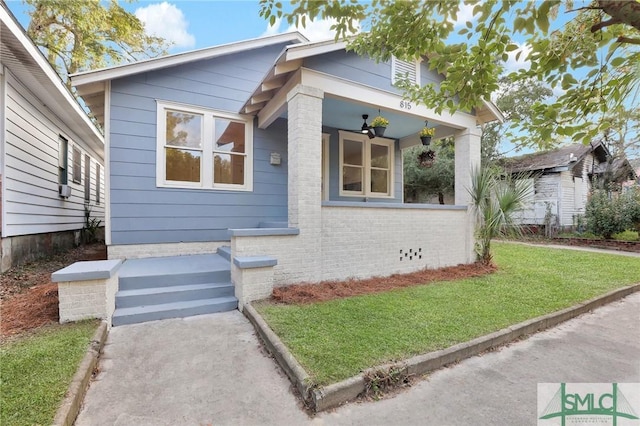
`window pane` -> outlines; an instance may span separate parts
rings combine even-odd
[[[194,114],[172,111],[166,111],[166,145],[181,146],[191,148],[202,148],[202,116]]]
[[[362,142],[347,140],[345,139],[343,142],[343,163],[353,165],[360,165],[359,166],[363,164],[362,158],[363,146]]]
[[[85,191],[84,198],[86,203],[90,203],[90,156],[89,156],[85,154],[84,158],[85,166],[84,179],[85,179],[84,183]]]
[[[96,179],[95,177],[96,183],[96,204],[100,204],[101,178],[101,169],[100,164],[96,164]]]
[[[371,192],[376,193],[382,193],[387,194],[389,193],[388,186],[388,170],[371,170]]]
[[[215,140],[214,151],[219,151],[243,153],[245,152],[245,124],[222,119],[215,119]]]
[[[216,153],[214,156],[214,183],[216,183],[244,185],[244,164],[245,158],[243,155],[225,154],[220,154]]]
[[[388,146],[379,145],[375,144],[371,144],[371,167],[382,168],[388,169],[389,150]]]
[[[166,148],[166,179],[172,181],[196,182],[200,182],[200,172],[201,152],[197,151],[171,148]]]
[[[348,191],[353,191],[362,192],[363,185],[362,187],[363,178],[362,174],[363,168],[357,167],[343,166],[343,190]]]
[[[74,146],[72,150],[73,171],[72,176],[72,180],[77,183],[81,183],[81,165],[82,159],[80,150]]]

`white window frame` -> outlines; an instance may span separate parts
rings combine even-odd
[[[401,62],[405,64],[411,64],[411,62],[402,60],[392,56],[391,61],[391,80],[392,84],[396,84],[398,80],[397,77],[398,72],[397,67],[397,62]],[[421,59],[413,61],[413,64],[415,68],[415,80],[413,83],[420,85],[421,79],[420,69]]]
[[[156,100],[157,104],[157,127],[156,186],[164,188],[176,188],[239,191],[253,191],[253,117],[190,105],[160,100]],[[202,151],[200,171],[200,182],[169,181],[165,179],[166,173],[165,145],[166,129],[166,110],[199,115],[202,116]],[[245,123],[245,150],[244,185],[213,183],[214,175],[213,165],[214,151],[214,122],[216,118]]]
[[[350,132],[340,130],[339,135],[339,195],[345,197],[360,197],[383,198],[395,198],[394,189],[395,163],[395,144],[393,139],[383,138],[378,137],[371,139],[365,134]],[[363,167],[364,171],[363,176],[363,191],[348,191],[343,189],[344,145],[344,139],[358,141],[363,143],[364,152]],[[387,146],[389,150],[389,170],[388,185],[389,191],[387,194],[371,192],[371,144]]]

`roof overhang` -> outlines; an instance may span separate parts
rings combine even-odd
[[[120,78],[198,61],[205,60],[280,43],[294,43],[309,42],[300,32],[289,32],[276,35],[246,40],[185,52],[99,69],[76,73],[70,76],[73,85],[97,119],[102,125],[104,118],[104,104],[105,82]]]
[[[62,81],[57,73],[27,35],[24,30],[7,8],[4,2],[0,2],[0,60],[21,82],[33,92],[47,109],[70,128],[81,139],[74,142],[86,144],[101,160],[104,155],[104,147],[103,136],[89,118],[84,110]]]
[[[346,49],[349,40],[336,41],[332,39],[324,41],[303,43],[287,46],[261,81],[241,109],[240,113],[264,116],[262,109],[269,105],[279,91],[302,67],[305,58]],[[491,101],[485,100],[480,108],[476,108],[476,116],[477,124],[482,124],[494,121],[504,122],[504,116],[497,106]],[[271,120],[267,120],[270,124],[276,117]]]

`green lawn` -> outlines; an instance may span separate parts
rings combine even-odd
[[[500,271],[484,277],[439,283],[309,305],[275,305],[268,303],[257,304],[256,308],[287,346],[317,384],[323,385],[339,381],[357,374],[363,369],[440,349],[481,336],[519,322],[568,307],[614,289],[640,281],[640,259],[636,258],[559,249],[534,247],[504,243],[493,243],[494,259]]]
[[[0,345],[0,425],[50,425],[58,408],[64,397],[72,378],[86,351],[93,335],[98,327],[98,321],[86,321],[72,324],[48,326],[29,335]]]

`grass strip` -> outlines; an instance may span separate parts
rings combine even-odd
[[[367,368],[448,347],[501,329],[520,322],[569,307],[615,289],[640,281],[640,259],[596,253],[508,244],[493,243],[494,259],[500,269],[496,273],[482,277],[438,283],[308,305],[281,305],[268,302],[257,304],[256,308],[317,384],[324,385],[348,378]]]
[[[58,408],[98,326],[99,322],[94,320],[62,325],[52,325],[36,330],[28,335],[12,339],[0,345],[0,385],[1,389],[0,424],[7,425],[46,425],[51,424]]]

